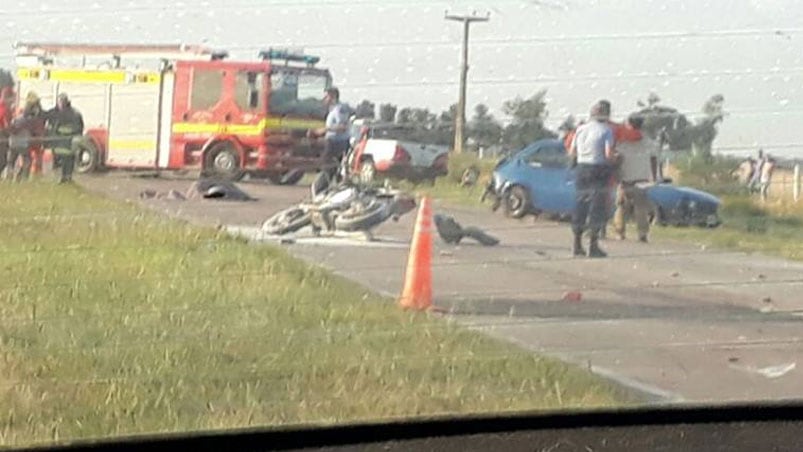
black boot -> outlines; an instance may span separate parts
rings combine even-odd
[[[607,253],[606,253],[599,248],[598,239],[598,234],[592,234],[590,238],[590,243],[588,252],[587,256],[593,258],[603,258],[607,257]]]
[[[574,257],[582,256],[586,256],[586,250],[582,246],[582,233],[574,233],[574,240],[572,249],[572,253]]]

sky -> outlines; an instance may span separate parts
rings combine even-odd
[[[777,155],[803,158],[803,4],[793,0],[497,0],[493,1],[353,0],[209,0],[198,2],[162,0],[73,0],[69,2],[3,0],[0,9],[0,66],[13,67],[13,41],[36,41],[140,43],[198,43],[229,50],[233,59],[254,59],[259,49],[271,47],[301,48],[322,58],[320,65],[329,67],[345,101],[355,104],[363,99],[412,107],[426,107],[438,113],[457,101],[462,25],[444,20],[444,13],[490,15],[490,21],[471,26],[468,96],[469,112],[478,103],[485,103],[503,121],[502,103],[517,96],[527,97],[547,89],[548,125],[555,128],[569,113],[582,117],[594,101],[605,97],[613,102],[615,116],[623,117],[637,108],[636,102],[655,91],[663,102],[695,117],[709,95],[724,94],[727,115],[714,148],[722,152],[743,154],[761,147]]]

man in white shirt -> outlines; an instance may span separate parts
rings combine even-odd
[[[637,224],[638,240],[643,243],[648,243],[649,223],[649,216],[652,206],[647,194],[647,188],[657,181],[659,144],[642,133],[640,141],[624,141],[617,144],[616,149],[621,158],[618,174],[620,183],[616,201],[616,210],[613,221],[615,232],[620,240],[625,240],[626,220],[631,209]],[[628,126],[640,131],[643,124],[643,118],[634,115],[628,118]]]
[[[349,149],[351,136],[350,131],[350,118],[351,110],[347,105],[340,102],[340,94],[338,89],[334,87],[330,87],[325,92],[324,102],[328,109],[328,113],[325,122],[325,127],[314,131],[310,131],[310,135],[319,137],[323,136],[325,141],[323,154],[321,158],[323,167],[331,174],[336,174],[340,162]]]

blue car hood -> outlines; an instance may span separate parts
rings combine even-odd
[[[657,185],[653,188],[660,190],[674,191],[675,192],[690,198],[699,201],[707,202],[719,205],[721,201],[717,197],[709,193],[696,189],[690,187],[670,185]]]

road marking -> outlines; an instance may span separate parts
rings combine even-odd
[[[566,353],[555,352],[539,346],[532,342],[525,341],[516,337],[505,334],[500,331],[489,330],[488,333],[493,336],[510,342],[526,350],[545,355],[554,357],[564,362],[575,365],[579,367],[584,367],[593,373],[616,383],[624,387],[630,388],[664,403],[676,403],[684,400],[681,395],[627,376],[606,368],[573,359],[571,355]]]
[[[353,234],[341,233],[337,233],[333,236],[323,237],[288,235],[282,236],[268,235],[263,233],[260,228],[256,227],[242,226],[225,226],[226,231],[234,235],[238,235],[253,241],[262,242],[274,242],[280,244],[319,246],[343,247],[383,248],[402,249],[406,249],[410,246],[407,242],[389,237],[379,237],[375,236],[373,240],[369,241],[360,233]]]

